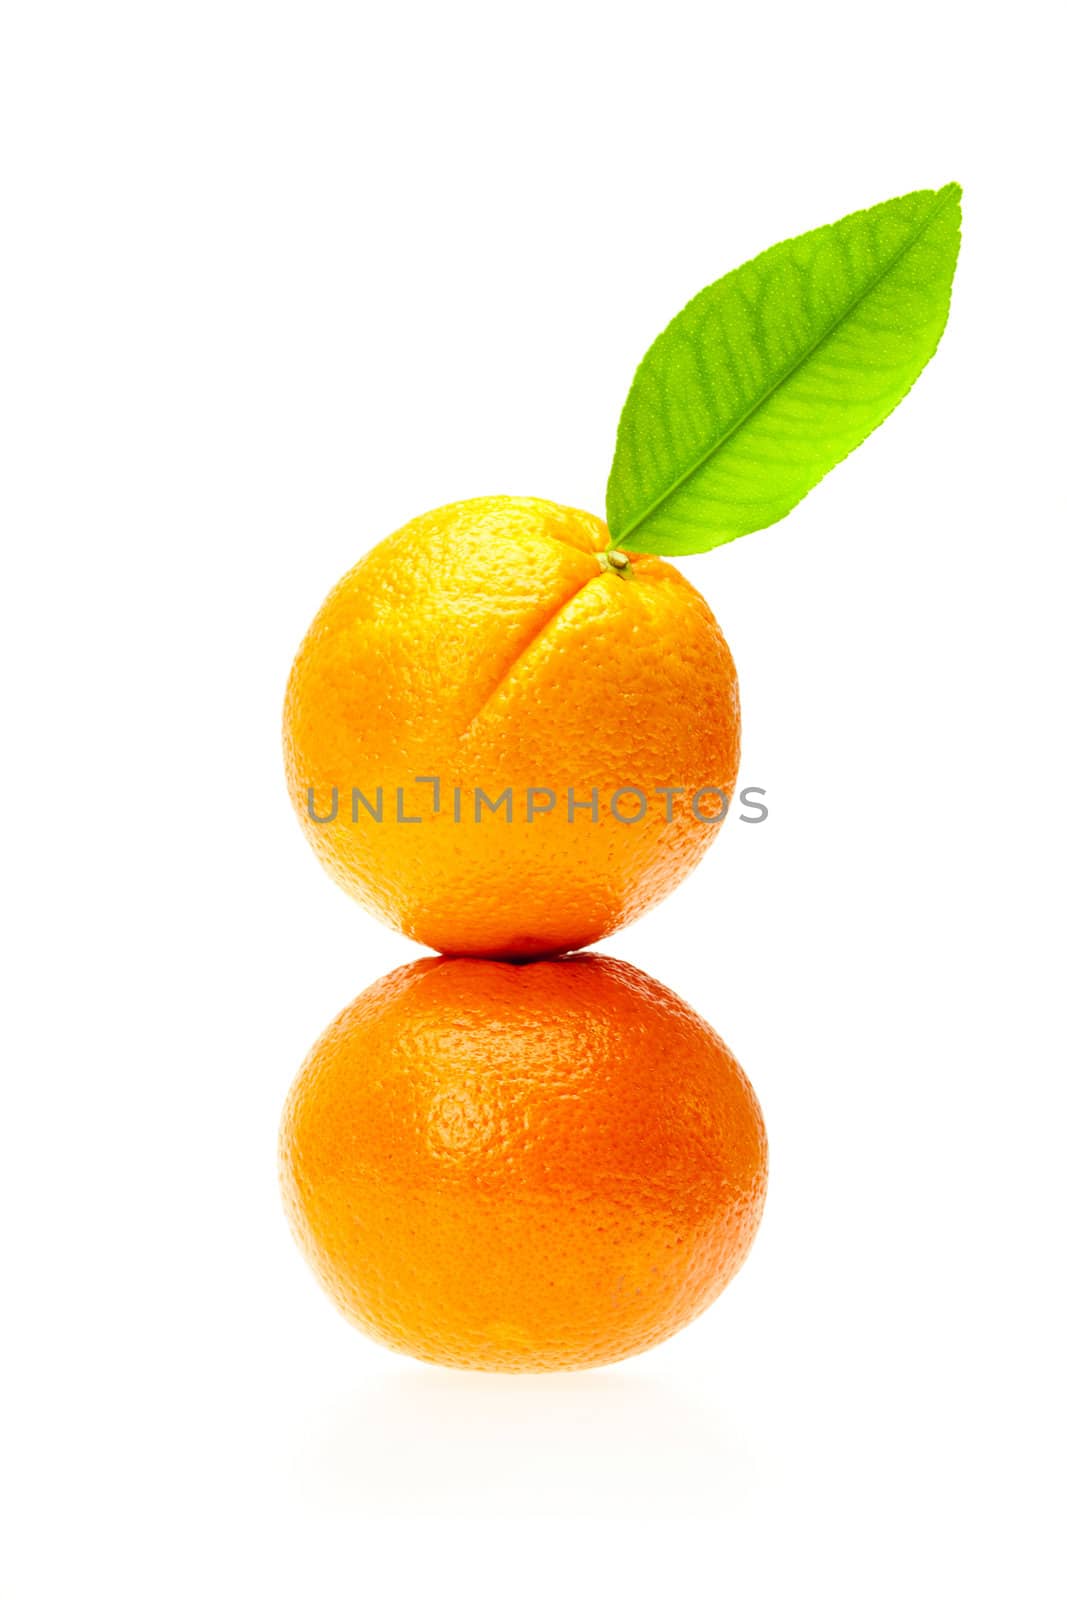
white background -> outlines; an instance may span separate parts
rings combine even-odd
[[[0,1593],[14,1597],[517,1595],[929,1596],[1063,1593],[1052,1515],[1062,1509],[1063,813],[1062,179],[1052,148],[1061,74],[1050,6],[676,5],[49,4],[15,0],[0,39],[4,780],[3,903],[10,924],[4,998],[4,1534]],[[739,664],[745,724],[743,780],[769,790],[766,826],[728,825],[700,869],[667,903],[606,946],[669,983],[717,1026],[754,1079],[769,1124],[773,1175],[765,1224],[744,1272],[703,1320],[648,1356],[593,1375],[516,1379],[455,1375],[391,1356],[348,1328],[317,1288],[286,1233],[275,1186],[275,1130],[287,1086],[321,1027],[370,980],[421,952],[371,922],[325,878],[288,813],[278,726],[288,661],[322,596],[364,549],[417,512],[472,494],[529,492],[600,511],[619,407],[644,347],[694,290],[770,243],[891,195],[953,179],[965,184],[965,236],[951,320],[939,354],[899,412],[781,525],[685,564],[717,613]]]

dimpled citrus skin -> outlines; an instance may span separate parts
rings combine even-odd
[[[328,1293],[355,1325],[398,1351],[449,1366],[516,1372],[589,1367],[620,1360],[663,1340],[699,1314],[738,1271],[763,1211],[767,1146],[758,1102],[741,1068],[712,1029],[672,992],[626,963],[590,954],[528,964],[430,957],[399,969],[366,990],[324,1033],[305,1062],[288,1100],[281,1138],[282,1187],[295,1235]]]
[[[540,500],[499,497],[450,505],[418,518],[371,550],[330,593],[299,650],[290,676],[284,718],[287,782],[304,830],[327,870],[364,906],[415,940],[447,953],[525,957],[578,948],[616,930],[664,897],[701,857],[718,828],[692,814],[693,796],[707,786],[732,796],[740,756],[737,678],[728,648],[706,601],[673,567],[653,555],[632,555],[629,579],[604,570],[596,555],[608,547],[608,530],[600,518]],[[610,814],[610,798],[623,787],[639,788],[648,799],[645,819],[621,823]],[[502,808],[473,820],[475,788],[493,801],[513,790],[513,821]],[[528,789],[554,790],[556,810],[526,819]],[[352,821],[352,789],[359,789],[376,808],[382,788],[382,821],[374,821],[364,807]],[[582,808],[568,821],[568,788],[579,805],[599,793],[599,820]],[[309,788],[319,817],[329,817],[334,786],[338,791],[337,819],[317,824],[308,814]],[[416,824],[396,820],[396,790],[403,787],[405,814],[424,818]],[[656,786],[677,786],[672,821]],[[714,819],[722,803],[712,794],[697,802]],[[640,802],[635,796],[618,799],[620,813],[634,815]],[[434,813],[434,790],[418,778],[440,779],[440,810]],[[454,816],[454,789],[462,791],[460,822]]]

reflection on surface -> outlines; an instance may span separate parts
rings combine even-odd
[[[296,1443],[294,1464],[302,1496],[324,1508],[343,1509],[361,1516],[560,1517],[714,1518],[743,1506],[758,1475],[753,1454],[736,1422],[663,1380],[623,1370],[525,1377],[466,1374],[421,1367],[371,1378],[339,1400],[328,1415],[314,1414],[304,1419]]]

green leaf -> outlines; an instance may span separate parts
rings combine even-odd
[[[871,433],[905,396],[936,348],[946,322],[959,243],[961,188],[952,183],[937,191],[919,190],[776,245],[698,293],[654,342],[638,369],[622,413],[607,494],[607,518],[614,546],[675,555],[707,550],[782,519],[818,481]]]

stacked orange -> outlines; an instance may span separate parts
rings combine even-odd
[[[348,1317],[394,1348],[451,1365],[519,1371],[594,1365],[644,1349],[685,1324],[715,1297],[743,1261],[762,1213],[767,1151],[759,1107],[741,1069],[716,1034],[668,990],[620,962],[570,953],[621,928],[669,893],[706,851],[732,797],[740,757],[737,682],[729,650],[705,600],[662,556],[699,553],[779,521],[891,413],[934,353],[947,319],[960,235],[960,186],[907,193],[774,246],[699,292],[658,336],[639,365],[621,416],[606,498],[608,521],[544,501],[500,497],[453,504],[413,521],[371,551],[328,596],[295,659],[285,707],[288,787],[306,833],[329,874],[383,921],[444,954],[395,973],[360,996],[316,1044],[289,1099],[282,1139],[283,1184],[294,1229],[320,1279]]]
[[[740,752],[737,682],[729,649],[705,600],[673,567],[657,557],[612,551],[601,519],[543,501],[497,497],[449,506],[418,519],[378,545],[339,582],[316,617],[292,667],[284,713],[288,788],[306,833],[327,870],[371,912],[444,956],[418,961],[375,984],[338,1017],[312,1050],[291,1093],[282,1130],[282,1185],[295,1234],[325,1288],[356,1325],[396,1349],[448,1365],[520,1372],[617,1361],[667,1337],[710,1303],[743,1262],[760,1218],[766,1184],[766,1142],[758,1103],[740,1067],[714,1031],[670,991],[625,963],[571,952],[619,928],[664,897],[704,854],[733,792]]]

